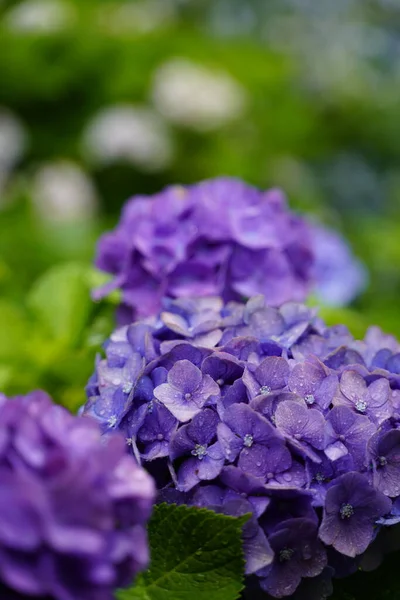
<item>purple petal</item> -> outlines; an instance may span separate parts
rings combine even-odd
[[[309,362],[296,364],[290,374],[289,383],[289,389],[303,398],[308,395],[314,395],[326,376],[322,368]]]
[[[229,462],[234,462],[236,459],[243,446],[243,440],[239,437],[224,423],[219,423],[217,428],[218,440],[220,444],[225,457]]]
[[[200,385],[202,380],[202,375],[200,370],[188,360],[181,360],[176,363],[169,372],[168,377],[168,383],[173,387],[185,394],[194,392]]]
[[[279,404],[275,412],[276,426],[286,434],[298,441],[308,443],[315,448],[322,450],[325,446],[325,421],[323,416],[318,410],[308,409],[299,403],[291,401],[287,401]]]
[[[272,390],[283,389],[286,385],[289,378],[289,366],[287,362],[284,358],[273,356],[271,356],[264,359],[257,368],[254,374],[257,380],[260,384],[260,387],[267,386]]]

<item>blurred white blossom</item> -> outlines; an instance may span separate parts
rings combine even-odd
[[[83,140],[84,150],[92,160],[101,164],[108,164],[121,160],[126,161],[146,171],[155,171],[162,170],[170,164],[173,156],[172,140],[164,123],[156,113],[147,108],[128,105],[117,105],[103,109],[91,119],[84,133]]]
[[[75,13],[75,9],[70,3],[63,0],[26,0],[9,9],[2,20],[10,30],[26,33],[33,32],[45,33],[59,31],[67,27],[74,21]]]
[[[160,66],[155,73],[152,94],[154,103],[162,115],[174,122],[201,131],[211,131],[240,116],[244,112],[247,102],[247,96],[245,91],[238,82],[225,72],[213,71],[184,59],[177,58],[169,61]]]
[[[14,166],[23,155],[26,145],[26,134],[23,126],[17,117],[15,116],[7,109],[0,107],[0,171],[7,172],[13,168]]]
[[[98,198],[92,181],[86,173],[77,165],[67,160],[42,165],[34,175],[32,187],[32,201],[37,212],[43,221],[54,222],[70,222],[82,219],[91,219],[96,212],[98,205]]]

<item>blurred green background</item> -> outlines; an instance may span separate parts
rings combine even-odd
[[[112,326],[113,302],[93,306],[88,291],[98,277],[90,267],[98,234],[116,223],[122,202],[135,193],[153,193],[169,183],[194,181],[222,174],[237,175],[260,187],[283,186],[292,206],[341,231],[369,269],[369,286],[349,309],[321,309],[330,322],[345,321],[356,335],[362,335],[369,322],[400,335],[398,300],[400,296],[400,7],[398,0],[143,0],[34,0],[16,1],[0,0],[0,388],[10,393],[42,385],[73,409],[83,401],[82,387],[92,369],[94,355]]]

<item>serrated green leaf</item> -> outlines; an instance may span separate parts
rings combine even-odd
[[[52,338],[67,346],[73,346],[79,338],[88,320],[92,307],[86,266],[73,263],[58,265],[48,271],[35,283],[28,296],[27,303],[29,308],[39,323]]]
[[[136,583],[131,589],[118,592],[117,596],[118,600],[237,600],[243,587],[244,569],[244,560],[241,539],[242,526],[248,517],[236,518],[218,514],[208,510],[191,507],[161,504],[155,507],[154,513],[149,525],[149,533],[151,552],[151,564],[149,569],[138,577]]]

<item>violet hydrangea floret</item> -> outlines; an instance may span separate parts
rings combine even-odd
[[[146,526],[155,497],[154,482],[147,472],[127,453],[123,437],[115,431],[102,438],[100,427],[94,420],[69,414],[65,409],[54,404],[44,392],[38,391],[8,399],[0,394],[0,587],[3,598],[51,598],[55,600],[112,600],[116,588],[130,585],[136,573],[146,567],[149,559]]]
[[[219,295],[226,301],[236,301],[259,294],[265,294],[271,305],[279,305],[290,300],[302,302],[314,287],[327,302],[331,298],[337,303],[348,303],[364,286],[363,270],[340,236],[309,222],[289,209],[284,194],[275,188],[264,192],[235,178],[221,177],[187,186],[172,186],[150,197],[135,196],[128,201],[123,209],[119,223],[113,231],[103,235],[98,244],[96,263],[98,268],[113,275],[112,281],[93,293],[95,298],[100,298],[117,288],[121,290],[121,302],[118,313],[120,324],[130,322],[135,318],[153,315],[160,309],[163,297],[176,298]],[[180,319],[176,317],[178,327]]]
[[[98,359],[95,372],[87,387],[88,400],[82,412],[95,418],[104,432],[121,429],[126,439],[126,448],[156,478],[160,499],[208,507],[233,514],[252,513],[251,523],[243,534],[247,574],[271,595],[280,598],[308,589],[307,580],[317,577],[329,588],[329,576],[355,571],[387,529],[400,521],[400,382],[397,373],[390,370],[400,349],[396,341],[372,328],[361,342],[354,339],[345,326],[327,327],[312,308],[291,302],[278,308],[268,305],[264,297],[257,296],[244,303],[224,302],[220,298],[167,300],[162,310],[155,316],[117,330],[105,346],[105,357]]]

